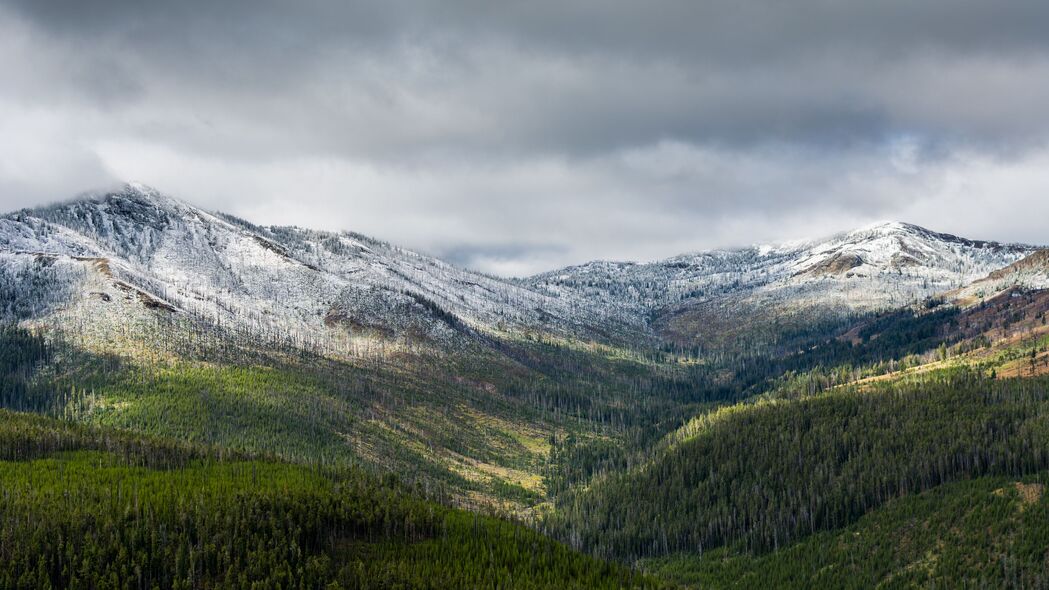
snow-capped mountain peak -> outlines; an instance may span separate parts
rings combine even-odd
[[[456,268],[441,261],[356,234],[323,232],[287,227],[261,227],[221,213],[210,213],[141,184],[128,184],[114,191],[83,195],[75,200],[0,216],[0,282],[24,282],[39,260],[47,260],[48,281],[63,285],[48,313],[58,310],[121,322],[121,315],[139,311],[119,308],[120,301],[148,301],[152,308],[174,311],[239,328],[297,335],[302,339],[344,342],[362,336],[396,339],[446,340],[485,331],[538,329],[556,333],[588,334],[594,331],[606,332],[623,322],[596,308],[575,307],[571,301],[540,294],[521,285]],[[27,293],[33,284],[14,286],[10,292]]]
[[[117,213],[130,213],[138,209],[150,209],[166,212],[170,214],[191,212],[203,212],[202,210],[180,199],[162,192],[146,184],[139,182],[128,182],[113,190],[92,192],[85,193],[70,201],[59,203],[52,208],[59,209],[80,203],[101,205],[114,207]]]
[[[815,275],[848,273],[869,275],[883,273],[930,275],[924,278],[944,279],[943,272],[956,276],[958,281],[965,282],[977,279],[989,267],[998,267],[1008,264],[1032,250],[1027,246],[970,240],[932,231],[917,225],[900,222],[883,222],[848,232],[811,245],[798,259],[795,270],[798,274],[809,273]]]
[[[609,305],[620,305],[655,319],[689,317],[692,309],[715,308],[717,318],[736,317],[740,323],[781,314],[798,315],[813,310],[828,310],[839,315],[905,306],[972,282],[1013,263],[1036,249],[1030,246],[970,240],[930,230],[914,224],[894,221],[882,222],[820,239],[766,245],[734,250],[717,250],[683,255],[656,262],[632,265],[584,265],[547,273],[528,279],[531,287],[568,297],[583,297]]]
[[[1034,252],[1029,246],[974,241],[899,222],[880,223],[814,241],[694,253],[650,263],[593,262],[518,280],[504,280],[460,269],[436,259],[355,234],[325,232],[289,227],[261,227],[225,214],[208,212],[140,183],[130,183],[114,191],[84,195],[75,200],[0,216],[0,284],[7,285],[0,298],[0,315],[26,317],[64,314],[119,323],[138,313],[178,313],[244,329],[297,334],[300,339],[343,342],[364,335],[435,340],[518,331],[539,331],[590,338],[650,338],[666,317],[688,317],[689,310],[717,306],[721,318],[754,319],[750,310],[796,314],[813,308],[852,313],[902,306],[971,283]]]
[[[848,234],[857,236],[862,235],[892,235],[922,233],[932,233],[928,230],[917,225],[905,222],[892,220],[885,220],[866,225],[848,232]]]

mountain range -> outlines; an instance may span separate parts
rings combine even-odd
[[[441,260],[350,232],[325,232],[292,227],[263,227],[219,212],[208,212],[139,184],[128,184],[116,191],[86,195],[72,201],[0,216],[0,272],[5,273],[5,316],[62,322],[87,316],[102,327],[151,313],[177,314],[237,329],[259,332],[276,331],[307,346],[342,353],[359,349],[372,339],[411,340],[447,345],[462,340],[532,332],[612,342],[668,340],[691,344],[723,340],[763,321],[806,322],[910,306],[941,293],[962,292],[978,282],[986,297],[1029,275],[1002,270],[1040,250],[1035,246],[970,240],[899,222],[878,224],[816,240],[687,254],[651,263],[592,262],[521,279],[502,279],[455,267]],[[46,295],[25,295],[45,284]],[[1028,265],[1044,267],[1039,258]]]
[[[69,587],[102,579],[167,587],[341,587],[699,588],[716,587],[1049,587],[1049,543],[1049,261],[1049,250],[1033,245],[972,240],[900,222],[881,223],[814,240],[685,254],[647,263],[597,261],[516,279],[489,276],[362,235],[256,224],[188,204],[139,183],[0,216],[0,488],[1,535],[25,541],[0,544],[0,587]]]

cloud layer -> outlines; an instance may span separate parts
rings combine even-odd
[[[530,2],[513,7],[485,2],[202,2],[72,1],[24,0],[0,6],[0,207],[11,210],[129,179],[140,180],[193,202],[264,222],[361,231],[497,274],[524,274],[595,258],[652,259],[690,250],[813,235],[889,217],[974,237],[1047,243],[1049,142],[1049,42],[1040,23],[1049,22],[1049,5],[1043,2],[781,2]]]

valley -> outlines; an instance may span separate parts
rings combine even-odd
[[[28,538],[24,515],[47,516],[45,529],[20,548],[0,541],[0,586],[73,586],[73,579],[167,587],[460,587],[885,587],[1044,586],[1048,553],[1042,487],[1049,482],[1049,259],[1039,246],[977,241],[893,221],[801,242],[681,255],[650,263],[594,262],[513,280],[481,274],[359,234],[260,225],[196,207],[141,184],[0,216],[0,444],[0,477],[12,491],[0,505],[0,539]],[[168,556],[151,539],[160,523],[177,538]],[[117,530],[124,541],[96,547],[70,539],[99,536]],[[243,540],[260,549],[238,554]]]

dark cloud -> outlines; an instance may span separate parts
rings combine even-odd
[[[954,217],[954,227],[939,227],[931,205],[953,197],[978,207],[987,179],[997,176],[1013,193],[993,197],[1022,204],[1041,179],[1023,167],[1040,163],[1049,139],[1049,38],[1044,33],[1049,4],[1036,2],[800,0],[796,2],[547,0],[514,4],[468,1],[389,0],[382,2],[303,1],[179,2],[10,0],[0,7],[0,134],[0,204],[17,207],[128,176],[212,205],[271,220],[353,228],[449,256],[460,263],[502,272],[522,272],[592,257],[636,258],[669,255],[680,249],[798,235],[880,217],[918,216],[938,229],[962,231],[988,219]],[[1030,239],[1032,231],[1020,220],[996,225],[1007,235]]]

